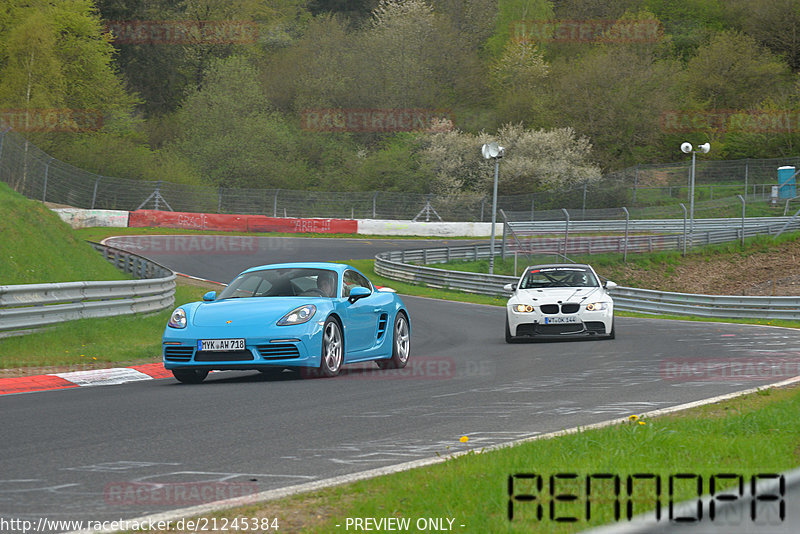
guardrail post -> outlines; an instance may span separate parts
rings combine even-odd
[[[426,248],[427,249],[423,249],[423,265],[427,265],[428,263],[428,249]]]
[[[48,183],[49,169],[50,163],[54,158],[51,157],[45,165],[44,181],[43,185],[43,189],[42,202],[46,202],[47,187]]]
[[[628,240],[629,232],[629,221],[630,217],[628,209],[626,207],[622,207],[626,217],[625,230],[624,246],[623,259],[624,262],[627,262]],[[637,176],[638,174],[638,165],[637,167]]]
[[[744,247],[745,235],[745,219],[746,205],[745,198],[741,195],[736,195],[742,203],[741,232],[741,246]]]
[[[99,182],[102,177],[100,175],[95,181],[93,190],[93,194],[92,198],[91,207],[90,209],[95,209],[95,206],[97,193]]]
[[[372,204],[372,218],[376,220],[376,201],[378,194],[378,192],[374,192],[376,193],[373,195]]]
[[[280,189],[276,189],[274,196],[273,203],[273,217],[277,217],[277,206],[278,196]]]
[[[564,251],[563,255],[566,260],[568,252],[568,241],[569,231],[570,217],[568,211],[563,208],[561,209],[565,216],[565,224],[564,247]]]
[[[446,262],[449,263],[451,259],[451,250],[449,244],[446,248]]]
[[[683,256],[686,257],[687,243],[687,211],[686,206],[682,203],[679,204],[683,210],[684,215],[683,222]]]
[[[747,158],[745,162],[744,186],[744,192],[745,196],[747,195],[748,185],[748,180],[749,162],[749,158]],[[755,190],[754,193],[755,195]]]
[[[475,244],[474,247],[474,260],[477,261],[478,261],[479,254],[478,251],[478,244]]]
[[[498,210],[503,218],[503,231],[501,245],[501,259],[505,261],[505,257],[507,234],[507,219],[503,210],[502,209]]]

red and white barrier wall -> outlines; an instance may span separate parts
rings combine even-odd
[[[421,222],[398,220],[373,220],[270,217],[262,215],[240,215],[138,210],[130,212],[103,210],[83,210],[70,208],[53,210],[74,228],[93,227],[157,227],[193,230],[244,232],[266,232],[338,234],[457,237],[461,236],[486,237],[491,234],[491,223]],[[502,224],[497,224],[497,231],[502,233]]]

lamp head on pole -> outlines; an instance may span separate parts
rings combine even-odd
[[[504,147],[499,146],[498,142],[491,142],[493,143],[484,144],[481,150],[482,154],[485,159],[493,159],[502,158],[504,155]]]
[[[704,153],[708,153],[710,149],[710,145],[709,143],[705,143],[705,144],[698,146],[698,151]]]
[[[687,154],[691,152],[693,148],[692,144],[687,142],[685,142],[681,144],[681,148],[682,152]]]

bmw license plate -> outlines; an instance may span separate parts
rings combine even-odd
[[[197,345],[197,351],[236,351],[245,349],[245,338],[236,338],[234,339],[220,339],[198,340]]]
[[[564,317],[545,317],[544,322],[546,324],[572,324],[580,322],[578,316],[566,316]]]

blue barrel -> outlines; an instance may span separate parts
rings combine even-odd
[[[798,195],[796,193],[795,166],[784,166],[778,168],[779,198],[784,199],[794,198]]]

